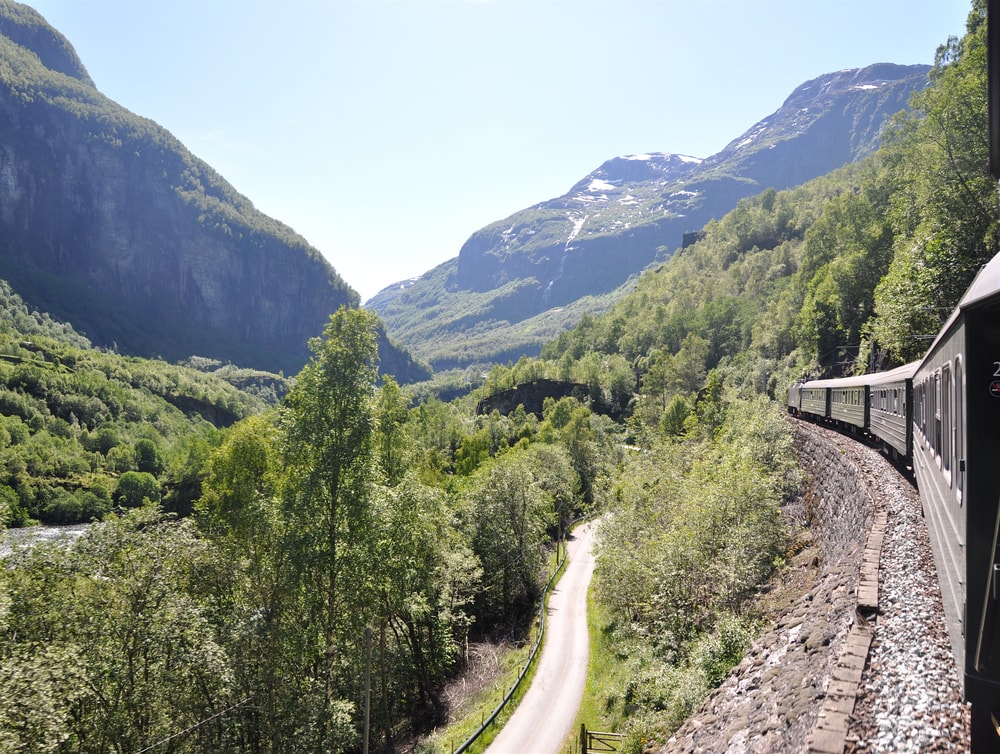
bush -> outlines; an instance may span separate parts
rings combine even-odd
[[[142,506],[146,501],[158,503],[161,497],[158,483],[155,477],[147,472],[127,471],[120,476],[114,496],[114,502],[124,508],[136,508]]]
[[[161,454],[157,446],[152,440],[143,438],[137,441],[134,446],[134,453],[137,471],[146,472],[154,475],[158,475],[164,470],[164,462]]]

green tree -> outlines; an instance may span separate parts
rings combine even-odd
[[[157,476],[164,470],[164,461],[161,452],[154,441],[144,438],[137,441],[134,446],[134,450],[136,465],[136,469],[140,472],[146,472]]]
[[[376,373],[375,315],[366,311],[341,308],[326,325],[323,338],[310,341],[313,357],[299,375],[287,398],[282,420],[285,444],[284,496],[291,516],[288,543],[307,595],[308,626],[317,628],[322,649],[318,662],[323,693],[322,711],[318,716],[318,745],[336,749],[345,745],[341,732],[331,726],[330,718],[340,707],[340,694],[356,685],[357,674],[344,650],[361,638],[371,599],[365,574],[370,557],[372,437],[375,422],[373,401]]]
[[[472,623],[470,605],[479,587],[482,571],[468,544],[457,530],[443,491],[420,484],[414,474],[408,474],[393,487],[382,487],[374,497],[378,559],[371,569],[376,633],[375,693],[373,708],[379,712],[385,745],[391,745],[394,731],[401,719],[419,717],[433,712],[438,703],[437,691],[455,665]]]
[[[591,412],[585,407],[581,406],[573,412],[570,420],[560,433],[559,440],[568,452],[572,466],[579,480],[579,494],[584,504],[589,506],[595,502],[596,483],[603,470],[603,457],[593,425]]]
[[[683,395],[676,394],[663,412],[660,419],[659,429],[662,434],[671,437],[678,437],[683,434],[686,421],[691,412],[690,404]]]
[[[116,504],[124,508],[136,508],[147,502],[157,503],[160,499],[160,490],[157,480],[152,474],[145,472],[128,471],[122,474],[119,478],[113,498]]]
[[[308,615],[301,601],[301,571],[289,560],[293,546],[287,541],[292,535],[281,504],[282,459],[280,434],[271,416],[257,416],[235,425],[220,448],[211,456],[196,513],[199,528],[211,538],[231,567],[231,578],[218,582],[219,601],[227,607],[228,649],[239,672],[237,679],[240,698],[253,697],[255,713],[246,717],[239,729],[241,744],[245,750],[285,751],[287,743],[313,729],[316,681],[310,665],[315,663],[315,642],[310,640],[310,630],[302,625]]]
[[[378,393],[375,410],[376,428],[375,432],[376,458],[384,479],[391,485],[398,483],[408,467],[410,453],[405,424],[409,421],[409,396],[391,376],[386,376]]]
[[[454,406],[431,397],[411,411],[412,418],[409,424],[413,447],[417,455],[413,462],[417,467],[422,480],[429,484],[444,484],[448,472],[452,471],[455,463],[455,455],[459,446],[462,433],[461,421]]]
[[[234,426],[222,445],[209,459],[203,494],[195,506],[200,527],[217,540],[228,540],[240,548],[251,547],[263,529],[273,529],[272,519],[279,469],[277,429],[268,415],[249,418]]]
[[[521,611],[538,596],[542,561],[542,550],[548,526],[554,522],[552,511],[532,474],[530,466],[520,453],[509,453],[498,458],[478,471],[469,492],[474,530],[472,536],[473,549],[482,563],[484,577],[484,590],[481,596],[480,614],[492,622]]]

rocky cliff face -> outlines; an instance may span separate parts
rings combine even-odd
[[[328,317],[342,305],[357,306],[358,297],[314,248],[287,227],[257,211],[252,204],[162,128],[125,110],[99,93],[67,42],[30,8],[0,1],[0,272],[30,304],[69,321],[98,345],[115,345],[128,352],[176,360],[196,353],[274,371],[297,372],[308,357],[307,339],[321,334]],[[383,364],[406,382],[407,357],[388,347],[383,336]]]
[[[706,159],[662,153],[612,158],[576,184],[564,195],[521,211],[473,233],[454,260],[426,274],[403,290],[397,285],[367,303],[381,313],[391,334],[440,366],[462,366],[468,345],[448,346],[449,333],[476,328],[508,353],[523,345],[522,354],[538,353],[526,332],[538,330],[533,321],[545,313],[547,331],[554,329],[551,312],[592,297],[609,295],[648,266],[666,260],[681,244],[685,232],[700,230],[710,219],[723,217],[741,199],[772,187],[779,190],[796,186],[864,156],[876,149],[888,118],[905,107],[910,94],[926,85],[929,66],[878,65],[824,75],[797,88],[778,111],[749,129],[719,153]],[[432,306],[436,330],[414,312]],[[434,343],[434,353],[423,350],[425,343]],[[442,289],[441,282],[446,265],[449,271]]]

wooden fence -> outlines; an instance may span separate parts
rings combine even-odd
[[[587,729],[585,724],[581,724],[580,738],[579,742],[581,754],[598,754],[610,752],[618,752],[625,737],[625,734],[606,732],[592,731]]]

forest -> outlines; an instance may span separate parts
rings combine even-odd
[[[71,546],[47,544],[7,550],[0,573],[0,750],[15,752],[357,752],[363,749],[366,667],[371,677],[371,750],[445,751],[428,733],[449,719],[444,689],[466,669],[469,643],[524,638],[560,532],[579,516],[602,515],[593,597],[603,643],[618,667],[597,701],[604,727],[626,733],[626,752],[666,738],[739,659],[763,624],[753,598],[796,550],[805,524],[782,515],[802,484],[782,406],[786,385],[801,375],[836,375],[899,364],[919,355],[979,268],[996,250],[998,208],[987,166],[985,3],[975,0],[965,35],[940,46],[928,85],[894,122],[873,157],[791,190],[762,192],[706,226],[703,239],[642,278],[628,297],[549,341],[539,357],[495,366],[473,392],[444,402],[430,385],[407,387],[378,372],[377,318],[365,310],[344,308],[332,315],[304,370],[289,380],[200,359],[179,366],[99,351],[70,329],[26,307],[4,287],[0,339],[0,512],[7,527],[73,520],[99,520]],[[583,398],[547,398],[541,412],[475,413],[479,398],[545,377],[579,384]]]

